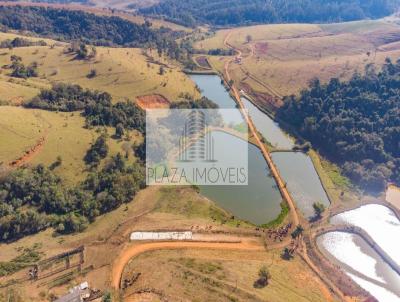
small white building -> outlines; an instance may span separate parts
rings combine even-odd
[[[151,240],[155,241],[158,240],[162,241],[169,240],[191,240],[193,239],[193,235],[191,231],[185,231],[181,232],[135,232],[131,233],[130,238],[131,241]]]

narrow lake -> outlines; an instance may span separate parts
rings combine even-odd
[[[257,147],[227,133],[217,131],[212,134],[215,140],[215,154],[225,154],[228,149],[231,157],[239,156],[235,150],[241,150],[234,147],[239,143],[248,144],[249,160],[248,164],[249,174],[248,185],[244,186],[200,186],[200,191],[203,195],[216,202],[222,207],[228,210],[236,216],[259,225],[270,221],[274,219],[279,215],[281,208],[280,209],[281,196],[279,191],[277,190],[275,181],[269,174],[269,169],[260,151]]]
[[[287,186],[297,206],[302,212],[305,217],[310,217],[314,214],[313,205],[314,202],[322,202],[327,208],[330,203],[328,198],[312,162],[309,156],[301,152],[273,152],[272,157],[283,178],[287,182]]]
[[[317,237],[317,243],[322,253],[334,263],[340,266],[348,276],[354,280],[359,285],[366,290],[381,302],[391,301],[392,302],[400,301],[400,276],[387,264],[381,258],[362,238],[357,235],[341,232],[331,232]]]
[[[241,99],[245,106],[254,124],[258,130],[269,143],[273,146],[280,149],[285,149],[290,150],[293,148],[294,144],[293,140],[280,128],[278,123],[277,123],[266,114],[259,109],[252,103],[246,98],[242,97]]]
[[[279,191],[276,186],[275,180],[270,176],[267,164],[261,152],[256,146],[247,143],[249,156],[248,160],[249,168],[249,177],[247,186],[200,186],[200,190],[201,194],[216,202],[220,206],[230,212],[235,216],[258,225],[266,223],[276,218],[279,214],[281,210],[280,204],[282,199]],[[191,77],[201,90],[203,95],[218,104],[220,108],[236,108],[236,104],[224,87],[221,83],[221,79],[217,76],[209,75],[192,75]],[[215,136],[215,141],[220,141],[214,146],[217,148],[216,153],[221,152],[226,154],[230,153],[229,156],[235,156],[235,141],[240,139],[219,131]]]

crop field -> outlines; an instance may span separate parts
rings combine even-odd
[[[66,53],[67,44],[52,41],[50,46],[34,46],[0,50],[0,72],[0,98],[5,101],[16,102],[30,98],[37,94],[40,88],[48,87],[54,82],[64,82],[78,84],[85,88],[109,92],[116,101],[123,99],[133,100],[139,96],[151,94],[159,94],[171,101],[176,101],[181,93],[187,93],[198,98],[199,94],[194,83],[172,63],[163,58],[159,58],[156,51],[148,51],[146,55],[142,54],[141,50],[129,48],[116,48],[96,47],[97,54],[95,58],[83,60],[76,59],[74,54]],[[6,66],[10,64],[11,55],[21,56],[23,63],[27,65],[33,62],[38,63],[39,78],[19,79],[9,77],[10,70]],[[0,34],[0,41],[11,38],[8,34]],[[6,85],[17,85],[18,89],[8,90]],[[94,69],[96,76],[87,76]],[[162,75],[160,71],[162,66],[164,70]]]
[[[0,141],[5,143],[0,144],[0,163],[9,164],[18,159],[22,158],[23,163],[35,165],[40,163],[48,166],[55,162],[59,155],[62,160],[62,164],[54,170],[69,183],[76,183],[84,179],[86,172],[86,168],[83,159],[92,142],[100,135],[95,129],[91,130],[83,128],[84,124],[84,118],[80,116],[80,112],[68,113],[58,113],[41,110],[25,109],[20,107],[4,106],[0,106],[0,116],[2,116],[0,123]],[[114,155],[119,152],[123,154],[128,150],[130,146],[141,141],[140,135],[135,132],[131,132],[129,141],[119,141],[109,138],[107,142],[110,149],[109,155]],[[26,150],[31,150],[34,146],[38,147],[33,152],[26,154]],[[113,134],[112,129],[108,129],[110,136]]]
[[[296,258],[289,261],[281,260],[278,251],[256,252],[230,251],[229,253],[213,250],[183,250],[181,251],[159,251],[143,254],[132,260],[126,268],[126,277],[136,273],[141,273],[138,280],[126,293],[137,291],[143,288],[154,288],[154,292],[169,300],[178,301],[271,301],[277,302],[292,301],[326,301],[323,287],[307,268],[300,258]],[[257,277],[258,271],[263,265],[267,267],[272,277],[270,282],[265,288],[257,289],[252,286]],[[133,294],[125,301],[140,301],[141,295]]]
[[[334,77],[348,79],[355,71],[363,72],[366,64],[373,63],[378,69],[387,57],[397,60],[400,55],[400,26],[392,21],[383,19],[374,21],[362,21],[334,24],[319,25],[307,24],[291,24],[263,25],[218,31],[213,37],[196,43],[196,47],[200,49],[225,48],[224,41],[228,35],[228,43],[236,48],[241,50],[243,54],[242,62],[231,64],[231,74],[240,87],[250,93],[257,95],[267,94],[279,97],[299,92],[306,87],[312,78],[319,77],[323,83]],[[208,59],[213,67],[222,71],[226,58],[212,57]]]

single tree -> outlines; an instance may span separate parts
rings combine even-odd
[[[115,128],[115,136],[118,138],[122,138],[122,137],[124,134],[124,128],[122,124],[120,123],[118,123]]]
[[[251,35],[247,35],[246,38],[246,42],[249,43],[252,41],[252,36]]]
[[[266,266],[262,266],[264,267],[261,267],[258,273],[258,277],[259,277],[254,283],[254,287],[257,288],[262,288],[266,286],[271,278],[271,275],[267,267]]]
[[[282,252],[281,257],[281,258],[285,260],[289,260],[293,258],[293,254],[291,250],[287,247],[286,246]]]
[[[103,296],[102,301],[103,302],[112,302],[112,297],[110,293],[108,292]]]
[[[315,202],[314,204],[313,202],[313,207],[315,215],[316,220],[317,219],[320,219],[322,215],[322,214],[325,210],[325,205],[320,202]]]
[[[302,234],[304,230],[304,228],[300,225],[298,225],[295,230],[291,233],[291,237],[294,239],[297,238],[302,235]]]

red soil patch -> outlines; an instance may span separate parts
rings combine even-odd
[[[141,96],[137,97],[136,101],[137,105],[143,109],[150,109],[165,108],[169,108],[170,104],[169,100],[163,96],[158,94],[153,94],[155,95],[149,95]]]
[[[267,53],[268,47],[268,43],[266,42],[260,42],[255,44],[255,51],[257,55],[266,55]]]
[[[43,146],[45,142],[45,137],[41,137],[35,145],[29,149],[24,152],[24,155],[13,161],[9,164],[10,167],[15,168],[19,167],[30,161],[34,155],[35,155],[40,151]]]

